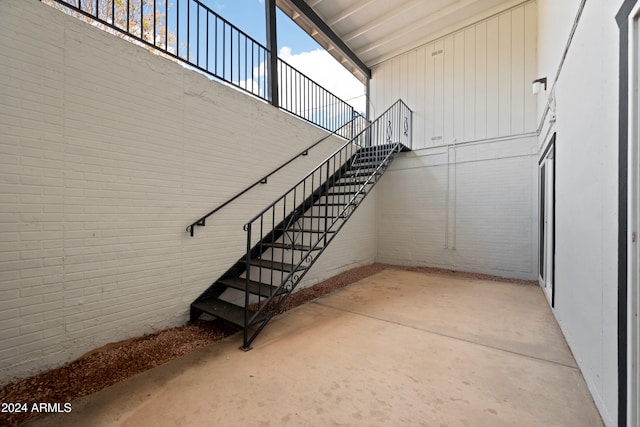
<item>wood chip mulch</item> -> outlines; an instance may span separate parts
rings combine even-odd
[[[38,402],[69,402],[97,392],[116,383],[193,351],[237,332],[239,328],[221,320],[200,321],[98,348],[63,366],[31,377],[16,380],[0,388],[0,402],[19,402],[31,404]],[[344,272],[316,285],[301,290],[291,295],[280,308],[279,313],[283,312],[333,292],[341,288],[389,268],[436,274],[441,274],[485,280],[511,281],[516,283],[531,284],[536,282],[509,280],[490,276],[424,267],[402,267],[379,264],[372,264]],[[37,413],[0,413],[0,426],[11,426],[19,424],[38,415]]]

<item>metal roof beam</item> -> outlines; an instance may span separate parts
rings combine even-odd
[[[394,8],[392,11],[388,12],[365,25],[350,33],[344,35],[344,40],[348,42],[361,35],[378,27],[391,20],[397,16],[411,9],[419,6],[423,6],[423,0],[414,0],[412,1],[406,2],[399,7]]]
[[[304,0],[277,0],[277,3],[284,12],[297,12],[300,16],[295,19],[288,13],[290,17],[296,21],[301,20],[305,21],[308,27],[315,29],[320,33],[313,38],[323,37],[328,44],[334,46],[341,54],[343,58],[338,57],[333,51],[332,55],[342,63],[344,58],[367,79],[371,77],[371,70],[362,61],[315,12]],[[306,31],[311,32],[310,28],[305,28]]]
[[[365,8],[369,4],[371,0],[360,0],[360,1],[350,6],[337,15],[333,16],[326,21],[329,26],[334,25],[339,22],[343,20]]]

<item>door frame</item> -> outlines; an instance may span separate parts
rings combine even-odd
[[[640,305],[640,270],[638,234],[640,226],[640,123],[640,6],[637,0],[625,0],[615,17],[620,29],[619,80],[619,166],[618,281],[618,426],[640,427],[640,334],[640,320],[638,316]]]
[[[555,278],[556,262],[556,180],[556,151],[555,147],[556,133],[553,133],[538,161],[539,205],[539,237],[538,241],[539,249],[539,259],[538,280],[552,308],[555,308],[556,282]]]
[[[638,314],[640,307],[640,267],[638,243],[638,233],[640,229],[640,102],[640,4],[636,4],[632,9],[628,17],[628,85],[629,92],[628,109],[627,188],[627,232],[625,237],[627,249],[627,372],[627,422],[629,426],[640,427],[640,318]]]

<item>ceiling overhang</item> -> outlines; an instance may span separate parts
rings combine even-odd
[[[364,81],[370,76],[371,68],[389,59],[460,29],[516,6],[533,0],[383,0],[276,0],[277,6],[359,79]]]
[[[326,50],[339,62],[360,80],[364,82],[371,77],[371,70],[360,59],[324,21],[304,0],[276,0],[276,5],[299,26]]]

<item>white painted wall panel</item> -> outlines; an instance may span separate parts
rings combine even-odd
[[[476,137],[475,120],[476,96],[476,79],[475,75],[477,71],[476,46],[476,28],[472,27],[464,31],[464,93],[463,97],[464,101],[464,108],[463,112],[464,120],[463,140],[469,140]]]
[[[435,105],[434,108],[443,108],[443,141],[453,142],[456,138],[455,129],[455,116],[456,106],[455,102],[456,92],[456,79],[457,75],[454,71],[455,61],[455,37],[444,38],[443,57],[443,83],[436,82],[436,85],[443,84],[444,88],[444,101],[442,105]],[[415,140],[414,148],[421,147],[420,142]]]
[[[499,134],[499,127],[501,110],[500,109],[500,95],[501,87],[504,83],[500,79],[499,45],[500,41],[499,24],[498,17],[487,20],[487,102],[486,106],[487,124],[487,138],[496,138]]]
[[[499,80],[498,97],[498,136],[505,136],[511,134],[512,115],[513,113],[511,102],[512,84],[512,70],[513,66],[512,57],[513,53],[512,48],[513,41],[512,23],[510,14],[501,14],[498,19],[499,38],[498,43],[498,76]],[[508,33],[509,37],[505,37]]]
[[[186,226],[321,137],[325,132],[259,101],[68,16],[35,0],[7,0],[0,3],[0,208],[0,382],[58,365],[102,345],[186,322],[190,302],[244,253],[246,238],[241,226],[342,143],[336,137],[297,161],[246,196],[209,219],[192,239],[185,230]],[[302,285],[307,286],[353,266],[372,262],[375,257],[375,195],[371,195],[356,214],[355,225],[348,224]]]
[[[525,99],[529,99],[529,84],[539,78],[537,66],[538,48],[537,7],[537,3],[530,3],[525,6],[524,36],[525,40],[524,61],[524,93]],[[525,102],[524,107],[524,129],[528,130],[537,129],[538,125],[537,106],[538,102]]]
[[[525,130],[525,97],[529,98],[533,98],[530,88],[531,81],[525,84],[525,52],[527,52],[527,46],[525,42],[525,20],[524,16],[525,8],[516,8],[511,15],[511,42],[512,46],[511,59],[511,102],[510,106],[511,112],[511,134],[522,134]]]
[[[435,80],[435,45],[428,45],[424,47],[423,56],[420,50],[418,53],[418,63],[420,63],[420,57],[424,56],[424,67],[419,67],[417,71],[418,77],[421,73],[426,77],[423,79],[419,79],[418,88],[418,95],[421,100],[419,105],[423,105],[423,108],[417,108],[423,112],[415,111],[413,123],[414,129],[417,127],[424,130],[420,136],[413,136],[413,141],[424,141],[425,146],[431,146],[434,142],[432,138],[435,134],[436,112],[434,109],[434,105],[436,97]],[[424,83],[424,91],[420,91],[420,85]]]
[[[373,68],[371,101],[376,111],[380,111],[401,96],[416,113],[414,120],[415,135],[414,146],[419,148],[500,137],[525,134],[536,130],[535,118],[536,98],[531,94],[530,85],[536,73],[535,24],[537,15],[535,3],[528,2],[476,23],[381,63]],[[395,82],[395,76],[400,76],[401,82]]]
[[[424,75],[427,65],[426,48],[423,46],[416,51],[416,64],[415,75],[413,80],[417,80],[417,90],[413,94],[411,101],[413,105],[419,105],[420,112],[416,112],[413,119],[415,124],[413,128],[413,137],[418,140],[426,141],[426,127],[427,117],[432,119],[433,115],[432,108],[425,102],[427,89],[429,82],[425,79],[418,79],[417,75]]]
[[[476,25],[475,30],[475,44],[476,48],[475,61],[475,106],[474,110],[475,116],[475,137],[479,140],[485,139],[487,135],[488,99],[488,87],[487,66],[488,62],[487,51],[487,22],[481,22]]]
[[[445,91],[444,47],[444,41],[438,41],[434,43],[432,56],[433,64],[433,73],[434,77],[433,81],[434,95],[432,105],[434,114],[433,123],[433,135],[431,138],[431,143],[429,143],[428,135],[424,135],[428,138],[424,142],[414,139],[413,144],[415,148],[421,148],[436,145],[440,145],[443,143],[445,128],[445,92],[448,96],[451,93]],[[375,102],[376,100],[375,94],[372,94],[372,101]],[[426,102],[430,102],[427,98]],[[427,52],[429,51],[427,46]]]
[[[418,93],[425,93],[414,90],[409,90],[410,86],[411,86],[409,82],[414,82],[418,80],[417,76],[418,72],[417,51],[412,51],[407,55],[406,70],[406,74],[404,77],[403,93],[406,93],[400,98],[406,99],[410,104],[415,105],[419,103],[419,98]],[[421,83],[424,84],[424,79]]]
[[[468,64],[468,58],[465,57],[465,35],[463,31],[455,35],[453,41],[454,56],[453,69],[453,102],[453,129],[454,141],[464,138],[465,124],[465,106],[466,102],[465,79],[466,64]]]

